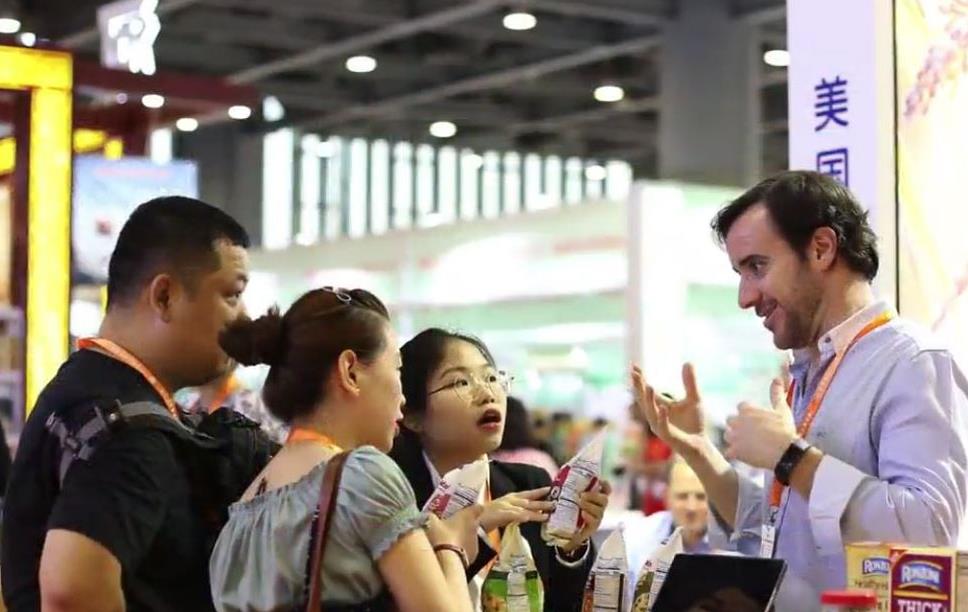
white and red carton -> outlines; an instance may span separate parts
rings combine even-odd
[[[569,543],[574,536],[584,525],[579,505],[581,494],[592,490],[599,484],[604,446],[607,428],[597,434],[569,461],[561,468],[552,484],[548,500],[556,503],[548,521],[542,526],[542,538],[551,545],[563,546]]]
[[[486,484],[489,470],[489,464],[487,459],[481,459],[450,471],[442,477],[435,490],[423,507],[423,511],[430,512],[442,519],[448,518],[457,512],[477,503]]]
[[[968,553],[946,548],[906,548],[892,548],[890,558],[890,611],[895,612],[968,612]]]
[[[589,572],[583,597],[581,612],[628,612],[630,605],[630,594],[628,586],[628,578],[629,572],[624,531],[620,526],[604,542]]]

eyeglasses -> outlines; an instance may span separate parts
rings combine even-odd
[[[325,286],[320,289],[326,292],[334,294],[343,304],[351,304],[353,300],[352,296],[344,289],[331,286]]]
[[[484,389],[495,395],[507,395],[510,390],[514,377],[504,370],[487,369],[479,374],[468,371],[464,371],[454,374],[454,380],[428,393],[428,397],[443,391],[452,390],[463,401],[468,402],[474,399],[476,391]]]

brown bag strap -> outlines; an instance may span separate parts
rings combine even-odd
[[[313,547],[310,553],[309,574],[309,587],[306,612],[321,612],[322,578],[321,574],[328,532],[336,504],[338,489],[345,463],[349,455],[349,451],[344,451],[330,458],[324,473],[319,497],[313,542]]]

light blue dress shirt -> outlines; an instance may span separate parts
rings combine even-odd
[[[966,442],[968,438],[968,381],[950,353],[935,336],[909,322],[896,318],[860,339],[845,355],[806,439],[825,454],[817,470],[809,501],[787,488],[782,502],[774,556],[788,562],[788,572],[777,601],[778,612],[818,610],[821,591],[845,586],[844,544],[861,541],[882,541],[934,546],[955,546],[966,507]],[[876,303],[857,313],[819,340],[820,361],[812,364],[809,352],[799,351],[790,370],[796,386],[793,409],[798,425],[826,367],[868,323],[891,308],[883,303]],[[740,476],[737,514],[732,532],[717,517],[710,536],[724,535],[734,542],[759,535],[762,524],[767,520],[772,474],[766,475],[765,486]]]
[[[672,513],[668,511],[661,511],[635,521],[625,521],[624,525],[629,575],[628,584],[634,587],[646,561],[660,545],[666,542],[675,530],[675,526]],[[704,536],[695,547],[684,552],[694,554],[707,554],[713,552],[709,544],[708,536]]]

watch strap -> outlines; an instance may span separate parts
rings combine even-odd
[[[804,439],[797,439],[792,442],[782,456],[774,469],[774,476],[778,482],[785,486],[789,486],[793,471],[806,454],[811,446]]]

